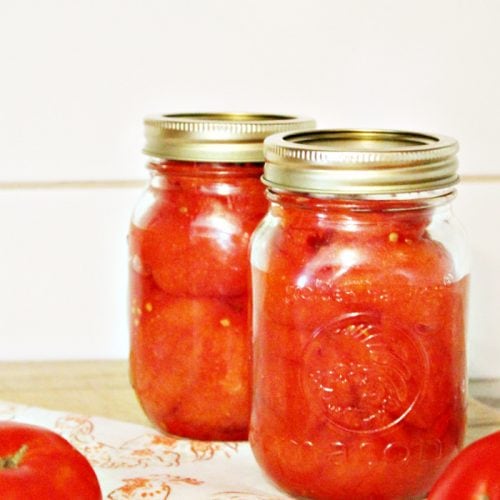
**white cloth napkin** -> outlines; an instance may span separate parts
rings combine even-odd
[[[89,417],[16,404],[0,401],[0,420],[9,420],[43,426],[60,434],[89,459],[99,479],[104,498],[110,500],[133,499],[164,500],[280,500],[291,498],[273,487],[261,472],[253,457],[248,443],[224,442],[206,442],[172,438],[147,427],[98,417]]]

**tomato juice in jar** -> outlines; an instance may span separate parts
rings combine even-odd
[[[456,141],[447,137],[407,132],[371,130],[320,130],[273,135],[265,141],[266,164],[263,179],[267,185],[270,210],[252,237],[251,252],[253,303],[253,402],[249,438],[255,457],[268,476],[280,487],[298,497],[317,499],[385,499],[422,498],[447,464],[461,448],[465,429],[466,392],[465,355],[465,319],[468,273],[467,251],[461,230],[450,209],[457,181]]]
[[[219,440],[242,440],[247,438],[250,407],[249,371],[250,341],[248,330],[248,287],[249,279],[248,246],[250,235],[267,210],[268,204],[260,178],[263,166],[262,142],[270,133],[313,127],[315,122],[304,118],[276,115],[202,113],[146,117],[146,154],[151,157],[148,165],[151,175],[150,184],[134,211],[129,238],[130,252],[130,306],[131,336],[130,367],[131,381],[140,403],[150,420],[165,432],[196,439]]]

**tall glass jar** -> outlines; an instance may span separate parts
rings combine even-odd
[[[421,498],[460,448],[464,437],[466,396],[464,332],[468,274],[467,253],[461,230],[450,210],[457,180],[456,141],[445,137],[406,132],[370,130],[324,130],[271,136],[265,143],[266,163],[264,177],[271,209],[254,234],[251,247],[254,351],[253,404],[249,439],[258,462],[273,481],[291,494],[312,499],[372,499]]]
[[[145,412],[151,421],[163,431],[196,439],[225,440],[242,440],[247,438],[250,407],[249,372],[250,341],[247,324],[249,269],[247,253],[250,235],[269,207],[260,180],[263,164],[262,143],[265,137],[274,132],[313,127],[314,123],[309,119],[275,115],[221,114],[155,115],[145,120],[147,145],[145,151],[150,157],[151,183],[134,211],[130,233],[130,298],[131,332],[130,369],[132,385]]]

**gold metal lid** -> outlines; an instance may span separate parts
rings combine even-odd
[[[275,133],[295,130],[312,129],[315,125],[314,120],[304,117],[268,114],[234,113],[187,113],[185,114],[170,114],[149,116],[144,119],[146,142],[144,153],[153,158],[193,161],[222,162],[264,162],[263,145],[264,138]]]
[[[440,135],[388,130],[334,130],[315,130],[276,134],[266,139],[264,145],[265,163],[263,181],[271,188],[319,194],[348,194],[373,195],[422,191],[449,188],[458,182],[456,153],[459,145],[454,139]]]

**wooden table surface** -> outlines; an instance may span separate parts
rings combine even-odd
[[[150,425],[138,404],[129,384],[126,361],[66,361],[62,362],[16,362],[0,363],[0,400],[8,401],[62,411],[101,416],[146,425]],[[467,443],[500,429],[500,380],[489,380],[485,381],[471,381],[469,385],[470,396],[468,414]]]

